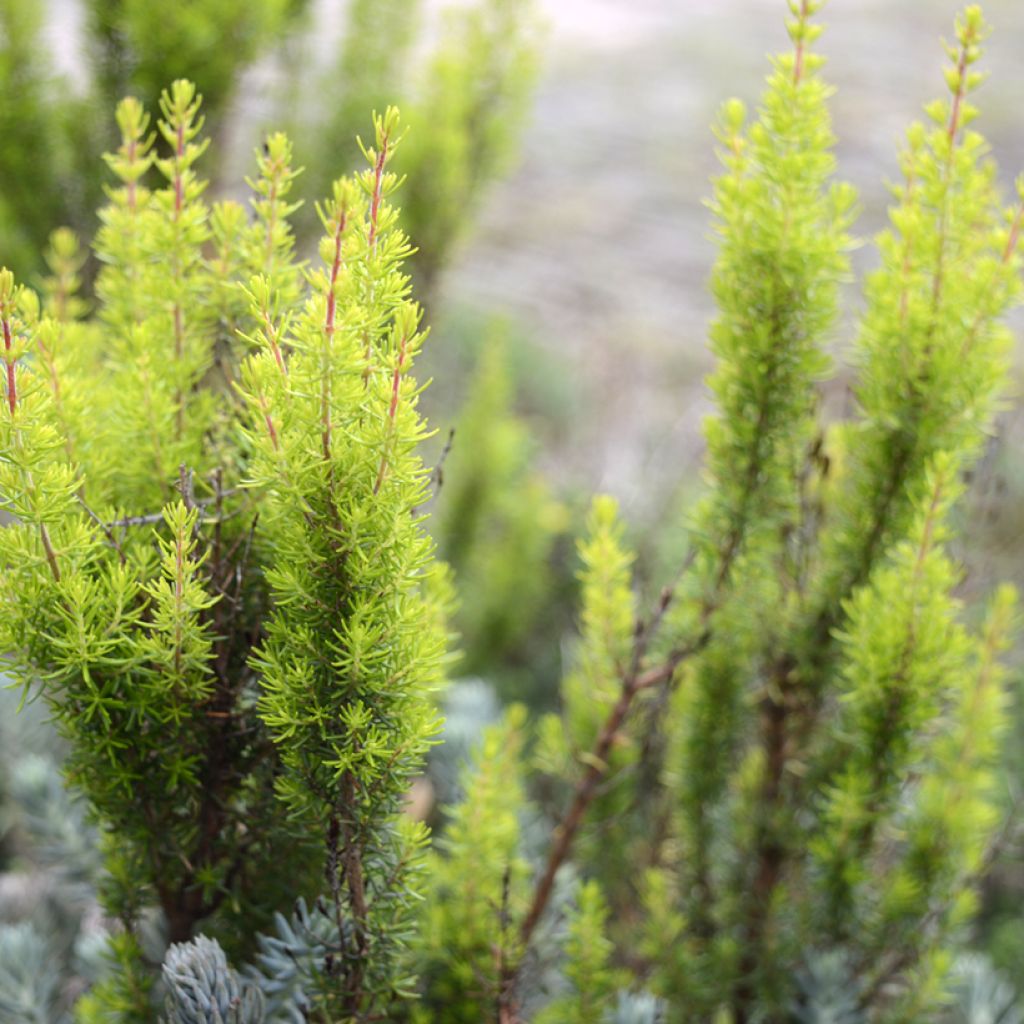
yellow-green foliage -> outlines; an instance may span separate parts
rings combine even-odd
[[[631,584],[633,556],[624,546],[623,532],[616,501],[606,495],[594,499],[588,518],[586,535],[579,544],[581,594],[580,641],[577,664],[566,676],[563,691],[568,738],[576,752],[583,752],[593,747],[601,725],[618,696],[620,680],[627,669],[632,650],[636,612]]]
[[[617,992],[624,984],[626,975],[613,967],[614,947],[606,936],[608,911],[597,882],[591,881],[580,885],[575,906],[570,916],[565,950],[566,958],[565,974],[570,990],[555,999],[535,1017],[536,1024],[588,1024],[602,1019],[612,1007]]]
[[[979,80],[972,68],[985,30],[977,7],[962,15],[947,81],[952,96],[927,108],[933,127],[912,127],[890,228],[880,239],[883,267],[871,276],[857,348],[859,416],[844,428],[842,478],[828,486],[829,461],[806,427],[788,472],[766,470],[737,508],[755,508],[770,495],[772,518],[731,520],[739,554],[730,573],[737,591],[721,640],[748,635],[747,648],[707,652],[720,680],[704,692],[709,713],[722,691],[742,696],[756,679],[757,718],[732,703],[714,761],[706,760],[706,736],[691,731],[680,770],[683,788],[694,792],[677,827],[697,854],[699,919],[715,953],[705,960],[698,947],[682,962],[697,964],[702,996],[715,1006],[731,986],[733,1007],[778,1006],[787,996],[786,964],[824,941],[873,966],[863,972],[868,1001],[884,1003],[899,978],[918,994],[917,1013],[940,995],[947,956],[942,953],[987,834],[991,749],[969,748],[959,770],[972,812],[948,801],[939,822],[933,788],[943,772],[930,736],[966,727],[961,691],[979,644],[957,624],[956,570],[944,552],[945,511],[957,492],[956,475],[975,453],[988,424],[1005,367],[1006,332],[998,320],[1019,294],[1016,215],[1002,208],[984,142],[968,125],[975,115],[967,97]],[[806,71],[796,90],[815,94],[804,49],[813,37],[796,21],[793,34]],[[915,848],[912,823],[926,810],[938,845]],[[757,564],[759,579],[774,578],[775,586],[753,592],[769,602],[755,619],[748,579]],[[769,92],[785,96],[796,76],[792,62],[781,62]],[[955,852],[938,839],[949,830],[963,837]],[[723,691],[719,672],[725,664],[730,682]],[[785,124],[764,126],[780,136]]]
[[[205,112],[219,123],[242,70],[293,25],[306,0],[224,0],[166,5],[140,0],[88,0],[84,1],[87,96],[73,99],[74,89],[56,74],[52,54],[47,54],[42,29],[46,7],[31,0],[4,0],[0,5],[0,90],[9,100],[0,112],[0,180],[4,181],[0,204],[0,260],[24,276],[42,270],[40,258],[48,233],[62,223],[91,232],[96,205],[103,199],[99,156],[114,136],[110,116],[118,99],[131,92],[147,110],[157,107],[164,84],[174,78],[201,79],[206,97]]]
[[[521,762],[524,738],[525,711],[516,705],[507,712],[504,721],[486,732],[480,752],[464,775],[465,797],[449,810],[450,818],[427,863],[428,886],[420,917],[420,930],[412,951],[412,964],[420,977],[421,1005],[413,1009],[413,1021],[459,1024],[478,1024],[496,1006],[503,983],[508,983],[502,968],[513,969],[520,953],[517,925],[524,908],[529,869],[523,854],[520,830],[525,801]]]
[[[101,888],[105,908],[126,930],[111,949],[117,968],[83,1006],[83,1019],[150,1021],[149,972],[134,935],[141,916],[158,907],[174,943],[209,928],[234,955],[252,951],[255,929],[298,897],[326,890],[346,971],[325,973],[308,998],[323,1014],[372,1014],[406,988],[397,966],[424,834],[399,817],[404,794],[437,727],[433,698],[447,641],[430,540],[416,511],[425,500],[429,474],[415,451],[428,431],[415,409],[419,388],[409,373],[424,336],[401,264],[410,251],[390,199],[399,181],[387,166],[401,135],[396,110],[376,118],[366,172],[337,182],[321,211],[325,231],[319,266],[306,270],[295,259],[288,193],[294,178],[287,138],[273,135],[256,163],[251,220],[236,203],[208,205],[194,164],[202,152],[200,100],[190,82],[177,81],[163,95],[156,133],[136,99],[118,106],[121,146],[107,160],[116,177],[96,245],[103,264],[92,318],[74,294],[79,256],[67,234],[55,235],[45,304],[0,270],[5,382],[0,427],[0,497],[8,515],[0,588],[0,634],[11,672],[25,689],[39,689],[69,747],[68,778],[85,793],[102,831],[108,873]],[[151,189],[143,180],[153,166],[165,183]],[[158,131],[170,155],[155,156]]]
[[[1006,313],[1019,302],[1024,182],[1006,209],[970,104],[985,23],[974,5],[958,18],[945,99],[927,108],[931,127],[913,126],[854,348],[856,412],[839,427],[821,424],[817,400],[849,252],[852,192],[837,183],[814,0],[789,0],[792,52],[776,59],[756,118],[729,102],[718,130],[724,168],[711,203],[722,248],[714,273],[717,416],[708,423],[707,494],[688,524],[688,561],[648,613],[633,602],[631,557],[611,499],[596,500],[583,543],[581,636],[564,680],[562,716],[545,718],[532,759],[547,771],[529,805],[524,777],[525,712],[517,706],[490,732],[434,850],[402,806],[436,732],[451,583],[423,526],[432,477],[417,453],[427,434],[411,369],[425,337],[403,265],[412,250],[394,205],[398,113],[377,116],[364,172],[336,182],[318,210],[324,233],[310,267],[294,258],[291,147],[275,135],[258,161],[251,217],[237,203],[208,204],[195,164],[202,150],[196,90],[180,81],[162,96],[159,145],[137,100],[120,105],[121,140],[97,249],[103,260],[93,315],[74,297],[81,259],[67,234],[54,235],[43,300],[0,270],[3,385],[0,407],[0,503],[10,519],[0,562],[0,644],[16,682],[45,701],[68,746],[68,779],[86,794],[102,835],[102,906],[120,926],[109,947],[114,969],[80,1005],[80,1020],[150,1022],[153,972],[142,951],[139,922],[156,909],[173,941],[170,1007],[213,1006],[237,980],[215,943],[189,941],[200,926],[220,939],[281,1013],[326,1024],[378,1020],[447,1024],[598,1021],[605,1017],[745,1023],[838,1018],[871,1022],[937,1019],[999,823],[994,773],[1007,702],[1001,661],[1014,621],[1012,594],[1000,590],[980,632],[963,621],[950,511],[991,427],[1006,371]],[[500,350],[489,351],[445,470],[440,536],[465,589],[466,628],[474,658],[511,651],[534,631],[558,507],[543,488],[531,493],[527,435],[512,417]],[[560,953],[556,949],[570,879],[582,881]],[[540,837],[540,808],[560,808],[550,835]],[[825,962],[839,991],[822,993]],[[279,937],[253,934],[273,918]]]
[[[637,749],[642,785],[614,821],[648,840],[648,849],[629,860],[645,891],[647,921],[638,930],[615,923],[620,956],[641,949],[668,1020],[791,1020],[800,976],[822,955],[848,966],[848,987],[870,1020],[929,1019],[943,1001],[948,967],[975,902],[972,892],[998,822],[993,774],[1005,705],[997,660],[1010,622],[1010,599],[1003,594],[980,637],[966,629],[955,593],[961,573],[950,556],[948,512],[992,422],[1005,376],[1008,333],[1001,319],[1019,301],[1021,200],[1006,209],[970,103],[985,25],[975,5],[961,14],[946,76],[949,96],[926,108],[931,125],[911,127],[888,230],[879,237],[882,265],[867,278],[867,300],[854,352],[858,409],[850,421],[826,431],[816,407],[841,282],[847,275],[853,195],[835,182],[828,100],[812,19],[821,2],[790,0],[792,53],[776,58],[757,117],[748,125],[740,102],[727,103],[718,131],[724,168],[712,204],[721,243],[713,281],[720,312],[711,333],[718,364],[710,383],[719,409],[707,428],[709,489],[690,522],[690,557],[658,640],[649,644],[650,614],[617,672],[619,704],[593,690],[607,729],[621,721],[624,702],[635,711],[597,771],[583,771],[561,827],[577,822],[582,799],[589,819],[575,848],[578,867],[601,879],[615,906],[600,807],[616,789],[615,758]],[[557,764],[557,729],[547,724],[540,753]],[[579,702],[580,675],[570,675],[563,692],[569,711]],[[624,586],[595,574],[609,603]]]
[[[134,95],[146,110],[156,108],[165,83],[178,77],[203,82],[204,110],[216,134],[228,118],[243,72],[265,53],[284,50],[290,38],[307,29],[308,0],[208,0],[168,4],[139,0],[84,0],[86,96],[78,100],[70,84],[58,77],[42,33],[45,7],[35,0],[1,0],[0,5],[0,92],[11,101],[0,107],[0,181],[0,260],[23,277],[43,270],[40,258],[48,233],[60,224],[91,232],[95,209],[103,197],[98,158],[115,134],[108,115],[122,95]],[[323,81],[315,83],[315,103],[303,103],[293,125],[303,163],[311,169],[305,192],[310,199],[329,192],[335,173],[358,165],[360,154],[354,140],[368,112],[399,100],[419,129],[402,159],[402,170],[419,183],[408,194],[405,225],[419,250],[417,260],[424,285],[431,282],[470,227],[486,187],[505,170],[516,147],[535,78],[537,35],[533,1],[481,0],[445,9],[436,44],[424,42],[428,33],[418,0],[356,0],[346,7],[343,42]],[[295,97],[307,86],[300,63],[289,53],[290,79],[280,92]],[[318,228],[311,201],[298,223],[303,241],[310,241]]]
[[[169,6],[138,0],[90,0],[85,4],[90,43],[100,89],[97,101],[105,103],[131,92],[148,108],[156,105],[170,74],[203,83],[208,117],[219,122],[244,67],[284,33],[307,5],[307,0],[213,0]]]
[[[616,500],[606,495],[594,499],[587,521],[587,534],[578,542],[581,593],[580,636],[572,664],[562,683],[562,715],[548,715],[540,722],[536,764],[555,780],[576,784],[593,762],[591,754],[607,717],[620,697],[622,679],[629,672],[636,627],[636,603],[632,589],[633,555],[625,546]],[[581,856],[600,878],[617,909],[634,900],[630,867],[642,853],[645,836],[632,834],[630,810],[636,796],[638,748],[634,738],[624,733],[616,742],[605,765],[601,765],[608,777],[590,812],[591,830],[582,843]]]
[[[5,98],[0,107],[0,183],[0,263],[22,272],[40,269],[43,246],[50,232],[61,223],[77,224],[83,207],[90,217],[101,197],[95,183],[99,179],[91,164],[97,153],[88,138],[95,119],[86,104],[71,98],[51,70],[42,42],[42,28],[46,7],[31,0],[1,0],[0,5],[0,94]]]

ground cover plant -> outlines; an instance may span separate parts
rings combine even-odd
[[[412,369],[427,336],[404,267],[411,249],[397,210],[404,128],[394,107],[375,115],[360,174],[336,180],[317,211],[323,232],[315,261],[301,262],[290,225],[296,176],[290,141],[278,133],[257,154],[250,207],[203,198],[200,96],[184,79],[162,93],[155,130],[139,100],[119,104],[120,146],[106,160],[115,179],[94,245],[102,266],[91,311],[76,294],[81,257],[69,233],[54,235],[41,295],[0,271],[5,400],[0,407],[0,497],[8,517],[0,576],[0,644],[31,715],[45,708],[64,741],[66,783],[83,797],[89,826],[44,810],[64,797],[38,759],[16,777],[33,831],[67,853],[64,887],[0,933],[0,1020],[430,1022],[876,1021],[1010,1018],[1014,997],[976,961],[963,958],[978,882],[1005,826],[995,771],[1008,698],[1001,659],[1016,620],[1012,592],[998,589],[978,630],[964,622],[949,514],[989,429],[1004,386],[1011,336],[1002,319],[1020,298],[1022,188],[1005,203],[972,105],[986,25],[976,5],[959,15],[941,97],[908,132],[888,228],[880,237],[854,349],[857,410],[848,421],[825,423],[818,404],[852,241],[856,196],[836,176],[815,0],[789,0],[791,50],[775,59],[756,114],[729,100],[716,127],[722,165],[711,204],[717,234],[714,417],[707,423],[706,493],[682,525],[689,549],[650,611],[638,606],[624,526],[612,498],[595,498],[581,542],[579,628],[560,693],[560,711],[535,721],[515,704],[482,736],[450,806],[410,807],[428,752],[439,743],[454,586],[424,527],[444,476],[419,456],[428,434]],[[97,948],[58,937],[81,925],[94,891],[101,907]]]

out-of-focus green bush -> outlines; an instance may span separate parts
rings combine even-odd
[[[468,388],[466,401],[455,422],[451,453],[442,466],[443,484],[437,503],[434,529],[441,556],[453,567],[459,598],[457,620],[464,656],[460,672],[488,677],[506,697],[526,700],[535,705],[551,704],[557,670],[546,655],[557,648],[557,629],[565,624],[557,611],[565,597],[565,580],[555,557],[557,544],[569,526],[569,511],[534,464],[538,450],[528,422],[515,411],[505,326],[492,323]]]
[[[51,231],[62,224],[90,234],[102,194],[99,156],[117,137],[110,113],[119,98],[132,94],[153,110],[163,85],[177,77],[201,81],[208,129],[217,134],[227,122],[243,73],[259,58],[273,52],[303,29],[308,0],[210,0],[165,4],[142,0],[82,0],[85,16],[86,87],[81,95],[58,74],[43,42],[45,7],[36,0],[0,0],[0,183],[0,260],[29,280],[43,269],[39,256]],[[538,42],[536,14],[532,2],[484,0],[444,11],[438,41],[425,45],[426,25],[415,0],[354,1],[350,6],[339,52],[315,86],[316,101],[302,117],[292,117],[298,154],[308,170],[298,192],[310,198],[325,194],[339,169],[358,166],[361,157],[353,141],[368,111],[401,101],[416,129],[400,167],[416,184],[406,199],[405,227],[420,250],[416,268],[425,285],[433,281],[455,246],[468,233],[485,187],[506,168],[515,149],[534,83]],[[297,226],[310,242],[319,229],[311,201]],[[293,66],[282,89],[290,94],[301,87],[302,66]],[[217,168],[206,168],[216,187]]]

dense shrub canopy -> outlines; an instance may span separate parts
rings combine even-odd
[[[1002,319],[1020,298],[1020,202],[1006,208],[972,106],[985,23],[974,5],[958,18],[943,97],[909,130],[878,268],[868,277],[854,353],[856,410],[847,422],[824,423],[818,403],[851,247],[855,194],[837,179],[815,0],[789,0],[791,50],[775,59],[756,114],[729,100],[716,127],[722,168],[710,202],[720,249],[713,275],[716,415],[707,423],[706,491],[682,528],[689,552],[648,612],[634,591],[634,558],[615,501],[595,498],[579,543],[580,604],[557,712],[538,719],[513,704],[485,733],[447,806],[411,808],[440,733],[454,584],[425,527],[442,478],[420,454],[429,435],[412,371],[427,336],[405,267],[413,250],[396,206],[402,150],[433,145],[428,125],[407,140],[396,109],[375,115],[359,173],[337,179],[316,209],[322,233],[313,261],[296,253],[293,145],[276,133],[257,154],[249,207],[205,195],[201,97],[181,78],[161,94],[156,122],[136,98],[116,107],[120,135],[94,249],[101,264],[92,307],[78,296],[83,256],[69,231],[53,235],[41,294],[0,270],[4,397],[0,409],[0,501],[7,516],[0,576],[0,646],[26,699],[43,702],[64,743],[66,782],[84,797],[103,868],[79,851],[78,891],[97,889],[104,917],[100,962],[73,1011],[77,1021],[367,1022],[870,1021],[937,1019],[969,961],[954,965],[1002,819],[994,773],[1007,710],[1002,658],[1014,625],[1014,594],[998,590],[979,629],[962,613],[950,515],[991,425],[1004,382],[1010,338]],[[522,600],[520,623],[536,616],[537,592],[500,549],[508,534],[540,574],[564,513],[544,487],[524,487],[523,436],[508,414],[500,363],[484,363],[468,426],[492,462],[460,456],[440,536],[466,575],[473,543],[486,548],[469,621],[497,622],[504,656],[518,621],[493,602]],[[48,964],[44,930],[23,924],[0,928],[0,1020],[59,1019],[70,1009],[60,970],[87,957],[66,948]],[[462,177],[441,189],[447,216],[459,221]],[[512,6],[496,4],[496,22],[511,34]],[[39,815],[66,852],[72,842]]]

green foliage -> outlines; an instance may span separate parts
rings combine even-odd
[[[419,389],[409,374],[423,337],[401,265],[409,250],[390,199],[398,180],[386,167],[399,137],[396,111],[378,118],[367,172],[336,183],[324,217],[323,268],[302,274],[289,227],[290,145],[275,135],[258,161],[251,223],[237,204],[206,205],[194,164],[201,154],[199,100],[192,85],[180,80],[162,95],[159,131],[171,154],[156,158],[147,117],[135,99],[120,105],[121,147],[107,160],[117,177],[96,246],[103,259],[96,314],[86,322],[74,293],[79,257],[67,235],[55,235],[46,305],[0,270],[0,320],[6,345],[0,495],[14,522],[7,528],[0,604],[11,669],[24,687],[41,680],[43,696],[69,748],[67,775],[84,794],[101,829],[106,871],[100,888],[104,908],[123,928],[109,942],[114,971],[80,1005],[80,1020],[149,1020],[151,976],[143,962],[138,928],[149,907],[159,907],[172,942],[187,943],[200,922],[234,955],[253,951],[255,931],[284,906],[326,884],[335,929],[312,998],[320,1015],[370,1013],[407,987],[393,966],[403,943],[424,832],[399,817],[403,795],[437,728],[433,700],[447,641],[430,541],[415,510],[424,503],[429,475],[415,451],[427,432],[415,409]],[[152,164],[166,183],[151,190],[141,179]]]
[[[514,925],[522,914],[529,869],[523,857],[520,820],[525,803],[521,764],[525,714],[521,707],[512,707],[501,724],[487,729],[474,771],[466,773],[464,800],[450,809],[446,831],[429,856],[427,868],[428,885],[412,959],[420,979],[421,998],[411,1017],[417,1024],[443,1020],[458,1024],[476,1024],[501,1000],[519,949]]]
[[[848,619],[839,638],[846,655],[841,686],[842,711],[835,724],[834,755],[837,766],[825,813],[828,829],[816,846],[826,878],[832,931],[837,935],[860,931],[858,916],[871,902],[864,888],[873,867],[867,857],[880,824],[890,817],[906,776],[921,755],[914,747],[924,726],[933,720],[959,679],[968,671],[971,652],[970,639],[956,619],[957,607],[951,596],[957,575],[943,549],[947,531],[944,523],[949,505],[956,496],[951,480],[953,468],[945,459],[936,469],[918,505],[922,511],[907,540],[898,544],[887,563],[876,572],[871,585],[855,592],[848,606]]]
[[[714,273],[717,417],[708,423],[708,491],[689,522],[687,561],[647,615],[637,613],[632,560],[613,500],[596,500],[582,544],[580,635],[563,682],[561,715],[543,718],[531,756],[525,710],[515,705],[485,739],[433,850],[404,803],[437,735],[452,583],[423,524],[433,481],[418,452],[428,436],[411,370],[425,338],[404,265],[412,249],[393,201],[401,128],[394,108],[377,117],[363,172],[335,182],[318,212],[324,233],[312,266],[296,259],[291,144],[276,134],[258,158],[251,209],[204,199],[198,97],[187,81],[163,93],[155,132],[138,100],[119,106],[120,147],[107,161],[117,180],[101,217],[95,313],[76,297],[82,260],[69,234],[53,236],[42,300],[0,270],[4,389],[0,406],[0,503],[10,518],[0,568],[0,641],[18,685],[41,695],[68,748],[67,778],[87,797],[104,859],[98,894],[110,923],[107,972],[75,1007],[78,1021],[151,1021],[156,982],[143,922],[157,917],[173,945],[164,962],[167,1019],[455,1022],[591,1021],[844,1022],[942,1019],[958,990],[968,1020],[1011,1012],[1008,994],[987,975],[954,969],[1001,820],[995,772],[1006,714],[1004,657],[1015,623],[1013,593],[999,589],[979,631],[960,608],[952,510],[993,419],[1006,371],[1005,315],[1019,300],[1021,205],[1005,210],[970,101],[985,24],[973,5],[959,18],[946,99],[927,108],[933,127],[913,126],[855,346],[857,413],[839,426],[821,423],[817,399],[851,246],[852,190],[837,183],[814,0],[790,0],[792,53],[777,58],[755,120],[730,101],[718,128],[723,166],[711,203],[722,248]],[[528,490],[524,433],[510,418],[500,352],[485,361],[451,466],[442,542],[466,580],[474,549],[492,558],[477,579],[527,607],[554,532],[545,491],[527,508],[504,503]],[[0,1000],[33,1014],[58,991],[29,926],[0,936],[32,970],[0,973]],[[470,67],[494,41],[472,17]],[[497,3],[493,30],[514,38],[513,9]],[[534,795],[525,764],[543,769]],[[493,598],[468,594],[475,615]]]
[[[994,771],[1006,705],[999,661],[1013,623],[1012,594],[1001,590],[979,635],[966,629],[955,593],[961,574],[948,552],[950,507],[990,425],[1005,375],[1007,332],[1000,319],[1019,300],[1018,209],[1004,209],[969,99],[984,25],[975,6],[960,16],[947,79],[950,98],[927,108],[934,128],[912,127],[904,161],[910,184],[897,189],[890,229],[881,236],[882,267],[868,278],[866,307],[856,347],[858,414],[836,431],[818,422],[818,383],[831,372],[825,353],[848,263],[853,194],[833,180],[832,136],[812,16],[822,4],[791,2],[793,53],[776,58],[756,120],[747,126],[742,103],[727,103],[718,130],[723,166],[712,205],[721,244],[713,282],[720,313],[712,329],[718,414],[707,426],[709,491],[693,516],[685,571],[629,639],[629,589],[614,552],[604,549],[593,585],[617,614],[608,688],[585,687],[598,708],[533,906],[544,911],[544,887],[566,859],[573,832],[576,867],[605,881],[611,843],[601,830],[602,805],[617,789],[630,795],[611,820],[647,841],[626,858],[635,888],[644,887],[645,921],[628,920],[636,899],[623,899],[615,934],[620,957],[640,952],[670,1021],[825,1019],[931,1019],[943,1003],[950,963],[975,907],[973,891],[999,825]],[[853,1005],[823,996],[814,974],[822,964],[839,965]],[[540,751],[558,774],[558,728],[547,725]],[[569,675],[562,692],[571,725],[580,678]],[[631,749],[637,759],[635,785],[618,777]]]
[[[355,0],[348,5],[344,36],[337,58],[317,84],[317,93],[338,96],[338,101],[305,113],[297,130],[302,160],[308,166],[315,195],[327,190],[334,167],[359,160],[352,142],[366,111],[399,101],[413,129],[395,164],[408,179],[403,205],[403,225],[416,249],[412,263],[420,290],[431,303],[438,275],[470,230],[489,186],[505,172],[514,157],[537,77],[538,21],[534,0],[479,0],[442,6],[438,26],[433,26],[421,0]]]
[[[581,603],[578,650],[561,686],[562,713],[541,719],[535,760],[539,768],[555,782],[577,785],[594,763],[592,753],[604,723],[619,699],[622,677],[628,672],[633,654],[637,612],[632,586],[633,555],[625,545],[617,503],[606,495],[594,499],[588,518],[586,536],[579,542]],[[636,901],[631,866],[642,861],[646,844],[643,832],[632,835],[632,809],[635,803],[639,749],[632,736],[621,735],[600,768],[607,778],[602,792],[594,799],[589,814],[591,828],[582,839],[580,855],[599,879],[617,912],[624,913]]]
[[[602,495],[594,500],[588,520],[588,535],[579,544],[581,592],[580,648],[576,668],[567,675],[563,689],[567,733],[574,752],[578,755],[593,747],[603,722],[618,696],[618,683],[631,655],[636,616],[635,602],[631,587],[632,556],[624,546],[623,529],[615,500]]]
[[[487,673],[506,694],[520,696],[535,704],[545,702],[540,680],[531,680],[529,668],[536,664],[534,634],[543,628],[543,620],[556,612],[553,608],[553,549],[566,524],[567,512],[533,464],[534,452],[526,423],[512,411],[512,384],[501,334],[491,334],[468,386],[468,397],[456,420],[450,455],[442,466],[444,484],[437,502],[435,532],[441,557],[453,568],[460,601],[456,619],[464,652],[460,668],[467,675]]]
[[[113,136],[108,114],[121,97],[132,92],[146,109],[156,108],[165,82],[175,78],[202,79],[206,95],[205,110],[218,126],[243,70],[294,22],[305,6],[304,0],[217,0],[200,4],[185,3],[167,7],[138,0],[90,0],[85,5],[89,79],[84,96],[76,98],[70,83],[58,79],[44,46],[41,31],[44,8],[33,0],[5,0],[0,6],[0,89],[7,99],[0,114],[0,135],[5,141],[0,157],[0,178],[4,183],[0,212],[3,246],[0,259],[24,277],[42,271],[40,258],[49,232],[62,223],[81,231],[92,231],[94,210],[103,198],[98,158]]]
[[[535,1019],[538,1024],[584,1024],[603,1019],[613,1004],[621,979],[612,967],[613,945],[606,937],[608,911],[598,885],[592,881],[580,886],[575,909],[569,921],[566,949],[567,962],[565,972],[571,991],[553,1000]]]
[[[75,1005],[75,1024],[102,1024],[107,1021],[121,1021],[141,1024],[152,1019],[152,995],[154,980],[144,963],[143,949],[132,934],[123,933],[112,937],[107,950],[108,971]]]
[[[250,479],[266,493],[261,509],[273,612],[265,622],[266,638],[254,660],[262,678],[259,714],[272,733],[285,769],[276,788],[294,814],[318,821],[328,838],[327,879],[340,921],[351,922],[351,934],[339,935],[349,970],[335,1013],[356,1014],[386,1002],[400,986],[390,964],[407,926],[408,906],[398,894],[414,872],[424,833],[396,826],[404,793],[438,727],[430,693],[438,686],[447,637],[438,624],[428,578],[433,571],[432,546],[415,513],[425,499],[429,475],[415,450],[428,433],[416,410],[418,387],[408,372],[422,344],[419,309],[408,298],[408,281],[400,269],[409,248],[388,200],[399,182],[386,168],[399,139],[397,113],[391,108],[376,124],[376,148],[366,152],[370,168],[354,181],[340,181],[320,213],[326,233],[320,248],[324,267],[308,275],[312,293],[287,339],[295,353],[285,366],[276,345],[275,297],[263,278],[250,285],[254,313],[268,325],[257,333],[259,348],[242,367],[242,393],[253,414],[246,435],[252,450]],[[371,865],[388,865],[392,873],[388,889],[368,888]]]
[[[823,600],[830,602],[864,580],[879,551],[906,526],[913,513],[909,500],[937,452],[972,458],[987,430],[1004,373],[1012,335],[998,317],[1018,299],[1019,275],[1014,259],[1017,228],[999,202],[996,169],[983,136],[969,128],[978,113],[968,99],[983,79],[974,67],[988,29],[974,5],[958,21],[959,52],[951,49],[947,80],[951,96],[927,106],[928,123],[912,125],[901,160],[904,183],[896,189],[889,227],[877,240],[883,265],[867,279],[865,309],[857,344],[859,420],[850,425],[842,441],[845,468],[828,541],[833,570],[825,577]]]
[[[87,6],[87,22],[99,89],[98,100],[106,105],[127,94],[135,94],[146,108],[155,107],[169,77],[201,80],[207,98],[206,113],[217,126],[242,71],[270,44],[279,38],[306,6],[306,0],[225,0],[165,7],[140,0],[90,0]]]
[[[310,150],[311,173],[316,185],[329,185],[331,168],[342,161],[342,166],[355,162],[360,155],[353,135],[365,118],[365,110],[382,109],[400,97],[405,110],[410,84],[411,50],[421,32],[421,0],[353,0],[348,9],[344,36],[337,61],[328,71],[324,87],[337,92],[340,102],[328,105],[325,112],[327,120],[316,134],[316,148]]]
[[[420,253],[416,269],[428,291],[452,251],[472,223],[486,187],[504,170],[514,153],[536,76],[537,18],[532,0],[483,0],[478,5],[447,10],[442,38],[416,95],[411,122],[413,128],[409,150],[400,167],[409,174],[410,185],[405,204],[406,228]]]
[[[92,121],[87,106],[64,95],[44,55],[41,34],[44,7],[28,0],[4,0],[0,5],[0,93],[6,98],[0,109],[0,179],[4,182],[0,205],[0,262],[19,268],[37,268],[42,245],[51,229],[61,223],[76,223],[79,209],[94,207],[100,196],[84,186],[81,176],[88,164],[79,150],[82,133]]]
[[[262,55],[283,45],[302,24],[309,0],[211,0],[167,6],[143,0],[86,0],[85,11],[87,81],[81,98],[56,73],[42,37],[43,8],[34,0],[4,0],[0,5],[0,90],[7,99],[0,114],[0,177],[5,183],[0,209],[1,261],[25,279],[43,271],[40,256],[50,231],[60,223],[91,233],[94,210],[103,198],[97,158],[114,136],[108,113],[122,96],[135,95],[143,109],[156,109],[165,83],[176,78],[203,82],[205,115],[215,136],[226,125],[242,74]],[[358,166],[359,152],[353,140],[368,112],[398,100],[412,113],[420,140],[409,147],[401,169],[421,181],[409,196],[406,225],[421,253],[418,262],[424,283],[431,282],[473,220],[485,189],[511,162],[533,85],[537,43],[532,4],[488,0],[447,11],[440,39],[424,66],[416,66],[424,32],[416,0],[357,1],[348,6],[343,45],[316,94],[338,98],[296,124],[303,158],[311,168],[308,194],[328,194],[337,169]],[[304,240],[319,228],[311,213],[298,219]],[[300,92],[299,72],[286,90]]]

